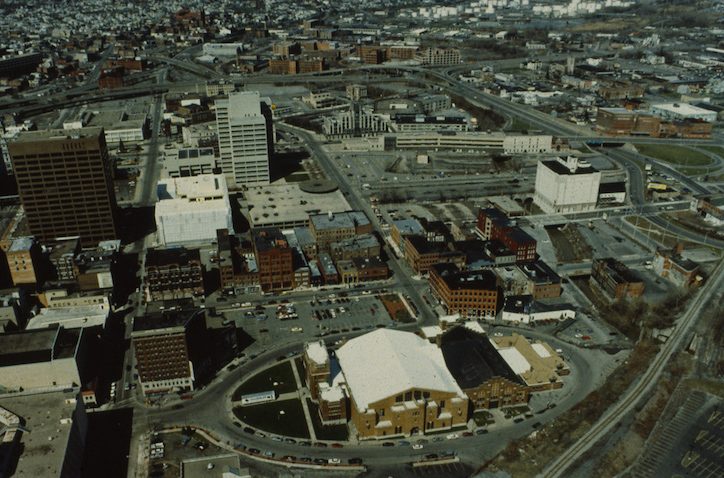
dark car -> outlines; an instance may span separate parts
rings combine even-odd
[[[260,450],[253,448],[251,448],[247,451],[251,454],[257,455],[261,453]]]
[[[343,448],[343,444],[339,443],[332,443],[331,446],[333,448]]]
[[[299,459],[300,464],[301,463],[311,463],[312,461],[312,459],[308,457],[303,457]]]
[[[349,464],[362,464],[363,462],[364,461],[360,458],[349,458],[348,461]]]
[[[296,444],[297,443],[295,439],[289,438],[285,438],[284,441],[286,443],[292,444]]]
[[[433,460],[438,458],[438,455],[434,453],[430,453],[432,454],[428,454],[423,457],[427,460]]]
[[[319,465],[323,464],[327,464],[329,462],[325,459],[318,458],[313,460],[314,463]]]
[[[476,434],[480,435],[487,434],[489,432],[488,429],[480,429],[476,431]]]
[[[296,457],[291,455],[286,455],[282,457],[283,462],[284,461],[289,461],[291,462],[296,461]]]
[[[394,445],[394,443],[392,442],[383,442],[382,445],[384,447],[393,447]]]
[[[254,435],[255,431],[253,428],[249,427],[244,427],[243,431],[246,433]]]
[[[327,447],[328,445],[326,443],[320,442],[315,442],[314,445],[316,447]]]
[[[300,441],[298,444],[302,446],[311,446],[312,444],[311,442],[307,441]]]
[[[462,435],[464,437],[470,437],[474,436],[474,433],[472,432],[466,431],[468,432],[463,432]]]
[[[522,418],[516,418],[515,420],[514,418],[514,423],[520,423],[524,421],[524,419]]]

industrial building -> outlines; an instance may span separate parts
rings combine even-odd
[[[601,288],[610,298],[614,299],[626,297],[638,297],[644,294],[644,282],[632,271],[623,263],[613,258],[594,258],[592,263],[591,280]]]
[[[545,213],[551,214],[592,211],[597,204],[601,173],[587,162],[573,156],[552,160],[539,160],[537,167],[534,201]]]

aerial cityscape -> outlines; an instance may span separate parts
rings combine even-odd
[[[361,5],[351,2],[79,0],[0,0],[0,477],[112,478],[475,477],[723,477],[724,471],[724,2],[715,0],[371,0]]]

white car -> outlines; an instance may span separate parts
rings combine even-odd
[[[341,462],[339,458],[331,458],[330,460],[329,458],[329,463],[332,464],[340,464],[340,462]]]
[[[413,449],[418,450],[425,448],[422,446],[424,445],[418,444],[413,444],[412,447]]]
[[[303,329],[300,327],[292,327],[291,330],[293,332],[302,332]]]
[[[452,440],[460,438],[458,437],[460,436],[456,433],[452,433],[448,435],[445,437],[449,440]]]

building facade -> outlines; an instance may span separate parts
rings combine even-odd
[[[286,238],[278,228],[259,228],[252,231],[252,241],[257,264],[260,286],[263,293],[294,289],[294,281],[293,252]]]
[[[171,299],[190,298],[203,296],[204,292],[203,275],[203,267],[201,263],[199,250],[180,247],[171,249],[158,249],[152,248],[147,250],[145,266],[146,288],[145,293],[147,301],[157,301]]]

